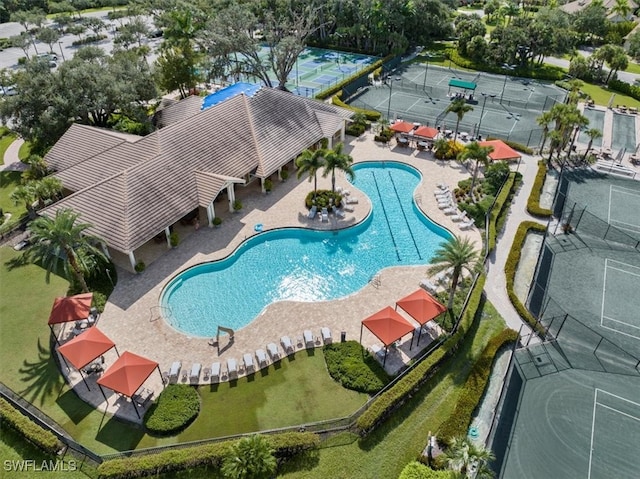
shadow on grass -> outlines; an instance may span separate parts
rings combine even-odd
[[[41,405],[47,401],[49,396],[60,393],[65,384],[56,365],[49,348],[45,348],[38,339],[37,343],[38,359],[32,362],[25,360],[22,366],[19,370],[22,382],[25,383],[25,388],[18,392],[33,404],[37,402]]]
[[[31,264],[24,253],[23,253],[18,256],[12,258],[4,263],[8,271],[11,271],[18,268]]]
[[[81,400],[73,390],[69,389],[57,398],[56,402],[74,424],[78,424],[90,414],[95,412],[95,408],[87,403]],[[85,384],[79,384],[78,387],[86,388]]]
[[[135,449],[144,436],[146,431],[140,426],[135,426],[111,416],[105,421],[108,416],[104,416],[96,435],[97,441],[119,451],[123,451]]]
[[[310,471],[317,467],[320,461],[320,452],[316,449],[301,452],[300,454],[280,465],[277,471],[281,474],[288,472]]]

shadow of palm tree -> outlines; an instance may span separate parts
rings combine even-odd
[[[12,270],[30,264],[25,254],[23,253],[5,262],[5,267],[6,265],[7,270],[11,271]]]
[[[25,384],[25,388],[18,392],[34,404],[38,400],[41,405],[47,401],[47,398],[53,394],[60,394],[65,384],[59,371],[57,365],[52,356],[50,348],[45,348],[38,339],[37,347],[38,353],[38,360],[31,362],[25,359],[22,366],[19,370],[21,377],[21,381]]]

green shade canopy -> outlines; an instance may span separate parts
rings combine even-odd
[[[475,90],[477,86],[476,83],[452,78],[449,82],[449,87],[453,87],[462,88],[466,90]]]

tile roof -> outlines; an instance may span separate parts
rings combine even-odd
[[[228,181],[240,181],[247,175],[266,177],[324,137],[332,136],[353,113],[349,110],[277,90],[263,88],[253,97],[238,95],[203,111],[188,115],[195,103],[190,99],[182,110],[183,119],[172,123],[143,138],[139,137],[134,142],[92,131],[90,144],[85,146],[83,133],[88,127],[73,125],[45,159],[59,165],[57,175],[74,193],[41,212],[52,216],[59,208],[71,208],[80,213],[82,221],[92,224],[91,233],[101,237],[113,248],[124,252],[133,251],[198,206],[205,206],[212,201]],[[75,141],[78,154],[70,161],[62,161],[61,151],[73,151]],[[176,104],[168,107],[165,111],[180,105]]]

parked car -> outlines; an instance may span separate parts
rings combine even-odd
[[[17,95],[17,91],[15,85],[10,85],[8,86],[0,86],[0,92],[1,92],[3,96],[12,96]]]

